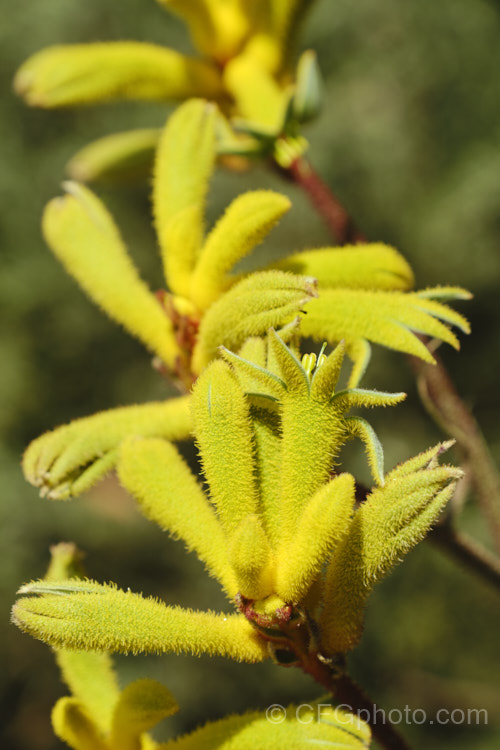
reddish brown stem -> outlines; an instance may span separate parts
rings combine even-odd
[[[294,618],[293,608],[283,610],[278,629],[262,629],[262,625],[258,628],[261,636],[267,642],[276,661],[283,666],[294,666],[299,667],[332,694],[332,700],[350,713],[354,714],[370,725],[373,736],[385,750],[410,750],[406,740],[401,736],[384,711],[375,705],[360,687],[347,675],[345,657],[341,653],[334,658],[326,659],[320,655],[316,648],[312,647],[316,629],[315,624],[308,617]],[[259,618],[254,611],[250,600],[245,600],[239,595],[236,600],[240,610],[255,626]],[[272,624],[266,620],[267,625]]]
[[[288,170],[290,176],[307,194],[313,204],[326,223],[340,245],[357,243],[364,240],[363,236],[355,229],[353,222],[347,211],[330,190],[327,184],[323,181],[304,157],[298,157],[291,164]]]
[[[359,716],[369,724],[374,738],[385,750],[410,750],[410,746],[405,739],[388,719],[386,712],[372,702],[366,694],[347,674],[343,674],[336,682],[335,699],[338,703]]]
[[[339,675],[337,671],[332,671],[317,659],[304,660],[301,665],[304,671],[311,675],[318,683],[322,685],[331,693],[336,704],[368,723],[374,737],[384,750],[410,750],[410,746],[391,722],[386,712],[376,705],[358,685],[344,671]]]
[[[406,741],[397,730],[386,713],[376,705],[345,671],[345,657],[340,655],[338,659],[329,662],[322,658],[317,652],[299,648],[296,651],[302,669],[320,684],[331,694],[335,703],[368,723],[371,729],[373,736],[385,750],[410,750],[409,746]]]

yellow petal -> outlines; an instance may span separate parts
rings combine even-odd
[[[73,421],[39,437],[28,446],[23,458],[23,470],[27,481],[41,488],[42,494],[46,494],[52,499],[67,499],[87,490],[113,468],[118,457],[118,449],[122,441],[130,435],[147,437],[152,436],[162,437],[173,441],[187,439],[192,432],[192,422],[189,395],[160,402],[117,408]]]
[[[277,548],[280,540],[281,498],[281,439],[278,415],[264,409],[252,408],[252,415],[256,450],[255,467],[265,528],[273,548]]]
[[[278,268],[296,273],[315,276],[321,288],[379,289],[405,291],[412,288],[414,281],[413,273],[408,263],[394,248],[380,243],[373,243],[365,245],[346,246],[341,248],[325,248],[296,253],[272,266]]]
[[[231,564],[236,574],[239,586],[239,591],[246,599],[263,599],[273,592],[274,580],[274,569],[270,544],[259,518],[255,513],[244,518],[231,536],[230,557]]]
[[[326,653],[344,652],[353,647],[361,637],[364,611],[366,600],[374,585],[412,548],[422,540],[452,494],[457,481],[462,474],[460,470],[447,466],[428,469],[424,468],[407,474],[399,467],[394,474],[388,474],[384,488],[375,488],[357,511],[346,535],[340,544],[327,571],[324,599],[324,607],[320,623],[322,634],[321,641]],[[419,464],[410,458],[410,467]]]
[[[281,88],[271,74],[264,68],[249,53],[233,59],[224,69],[224,84],[235,100],[238,116],[266,132],[271,136],[277,136],[281,132],[290,96],[290,92]]]
[[[75,750],[108,750],[107,745],[82,704],[75,698],[64,697],[57,702],[52,712],[52,722],[55,734]]]
[[[158,0],[162,5],[183,17],[188,24],[194,44],[205,56],[223,63],[238,53],[246,39],[252,31],[256,16],[263,4],[263,0],[253,0],[249,4],[248,0],[217,0]]]
[[[269,190],[247,192],[239,196],[230,204],[225,213],[207,237],[195,269],[191,283],[192,299],[201,310],[208,308],[235,280],[227,275],[237,262],[247,255],[251,250],[263,241],[266,236],[292,205],[287,197]]]
[[[80,182],[100,181],[105,182],[121,182],[133,180],[148,175],[152,168],[155,151],[161,131],[157,129],[137,129],[113,134],[98,139],[92,142],[75,154],[67,165],[66,169],[71,178]]]
[[[331,352],[323,363],[315,368],[311,381],[311,397],[317,401],[322,401],[326,404],[330,402],[333,396],[340,374],[342,365],[344,360],[345,350],[344,342],[340,342],[335,349]]]
[[[182,538],[190,550],[194,550],[199,558],[205,563],[210,573],[218,578],[230,597],[234,597],[238,588],[227,558],[227,540],[209,502],[197,481],[173,445],[159,439],[135,439],[131,438],[122,448],[118,472],[121,483],[138,501],[145,515],[176,537]]]
[[[294,539],[287,545],[283,545],[278,555],[278,561],[276,583],[276,592],[286,602],[298,604],[306,594],[311,585],[335,550],[335,546],[347,532],[354,505],[355,493],[354,478],[349,474],[341,474],[319,489],[306,505],[302,514],[297,520]]]
[[[65,197],[52,200],[46,208],[43,219],[43,233],[50,248],[88,295],[111,317],[158,355],[169,368],[173,368],[179,352],[169,320],[155,297],[141,279],[127,252],[113,219],[102,203],[89,189],[74,183],[65,183],[68,193]]]
[[[236,284],[209,308],[200,325],[198,339],[193,355],[192,368],[195,373],[199,373],[215,355],[220,344],[232,350],[238,350],[248,337],[262,335],[271,327],[278,327],[284,325],[293,319],[309,299],[316,295],[315,280],[308,277],[301,277],[279,271],[269,271],[251,274]]]
[[[448,450],[455,444],[455,440],[449,440],[437,444],[431,448],[400,464],[393,469],[388,476],[392,481],[398,478],[426,468],[437,468],[439,457]]]
[[[283,543],[290,543],[294,538],[297,522],[309,498],[323,485],[327,482],[334,465],[334,461],[341,447],[346,441],[346,434],[342,412],[331,406],[327,408],[324,403],[315,401],[307,395],[288,394],[282,399],[281,418],[282,449],[281,468],[281,533]]]
[[[195,433],[201,457],[204,474],[209,485],[211,497],[223,526],[228,532],[234,530],[246,516],[257,511],[258,498],[254,481],[253,442],[249,405],[234,375],[227,364],[218,361],[213,363],[203,373],[195,385],[193,392],[193,410],[195,426]]]
[[[135,681],[130,684],[122,691],[115,710],[110,741],[111,747],[121,750],[139,750],[141,735],[152,728],[163,719],[177,712],[179,707],[170,691],[160,683],[153,679],[143,678]]]
[[[155,222],[167,284],[174,293],[190,298],[190,278],[203,240],[205,203],[208,186],[215,160],[215,127],[216,111],[214,106],[200,100],[193,100],[184,104],[170,117],[160,139],[156,158],[153,188],[153,203]]]
[[[75,649],[104,650],[110,653],[150,653],[185,652],[194,654],[223,655],[241,661],[254,662],[261,661],[267,657],[267,649],[250,623],[241,615],[198,612],[169,606],[152,598],[145,598],[130,591],[122,591],[111,585],[103,585],[90,581],[71,580],[57,584],[40,582],[23,586],[19,593],[28,595],[19,599],[13,610],[13,621],[23,630],[53,646]]]
[[[421,298],[418,293],[407,293],[376,290],[325,289],[321,291],[318,299],[312,300],[308,307],[308,313],[302,324],[302,334],[318,340],[338,341],[345,338],[347,349],[361,339],[366,339],[393,349],[415,355],[428,362],[434,362],[433,357],[425,346],[413,333],[417,332],[438,338],[459,349],[458,339],[448,326],[441,322],[440,317],[465,329],[465,321],[460,315],[441,303]]]
[[[285,389],[287,393],[305,396],[309,395],[309,382],[305,371],[300,361],[292,351],[272,328],[268,335],[268,342],[269,360],[273,363],[273,367],[285,384]]]
[[[263,367],[238,355],[235,354],[224,347],[220,347],[220,356],[227,362],[232,365],[237,376],[241,386],[247,394],[254,395],[262,395],[277,400],[282,396],[287,387],[284,381],[276,375]],[[265,345],[264,339],[258,339],[264,347]],[[253,338],[246,341],[253,341],[257,339]],[[245,344],[242,349],[246,348]]]
[[[151,44],[135,42],[102,43],[53,46],[40,51],[28,59],[17,72],[14,83],[15,89],[30,105],[50,108],[90,104],[103,101],[127,99],[166,100],[202,96],[216,98],[221,95],[221,81],[217,70],[208,63],[186,57],[173,50]]]

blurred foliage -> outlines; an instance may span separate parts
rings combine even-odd
[[[0,131],[1,274],[0,463],[2,470],[1,525],[1,642],[7,651],[0,679],[5,750],[52,750],[60,746],[52,735],[48,713],[62,689],[50,650],[7,625],[16,586],[45,572],[49,544],[71,539],[88,552],[87,567],[91,576],[198,608],[224,606],[216,585],[207,584],[197,561],[140,516],[111,478],[82,500],[62,505],[42,500],[22,479],[18,461],[26,442],[52,426],[103,408],[164,397],[170,388],[150,367],[142,349],[96,311],[45,249],[38,226],[42,207],[58,190],[65,163],[75,150],[99,135],[128,127],[161,126],[168,110],[160,105],[130,104],[61,112],[31,111],[9,94],[2,96]],[[302,46],[316,48],[326,81],[324,113],[306,132],[312,144],[310,158],[370,239],[394,244],[416,268],[418,286],[445,283],[466,285],[476,296],[466,309],[474,330],[459,354],[445,351],[446,363],[482,425],[496,459],[500,458],[498,367],[500,322],[497,306],[500,271],[500,99],[498,95],[500,5],[496,2],[461,0],[378,0],[319,0],[306,27]],[[353,670],[380,706],[425,709],[483,707],[489,710],[488,727],[421,725],[402,728],[418,747],[488,750],[498,747],[500,735],[499,597],[425,543],[377,591],[369,608],[365,638],[352,658]],[[51,43],[128,38],[153,41],[189,50],[183,27],[150,0],[101,0],[97,2],[19,0],[9,5],[8,19],[0,28],[0,76],[3,90],[9,92],[14,71],[29,54]],[[173,656],[160,659],[138,657],[118,660],[123,682],[145,674],[165,682],[178,698],[182,710],[167,726],[173,734],[236,710],[311,699],[318,692],[306,677],[265,664],[252,667],[212,660]],[[387,468],[442,437],[421,409],[405,361],[397,354],[377,351],[365,381],[367,387],[409,391],[408,402],[387,414],[371,419],[386,449]],[[267,187],[286,191],[295,203],[291,213],[258,252],[274,257],[287,250],[330,243],[325,229],[300,192],[260,166],[244,174],[218,172],[208,212],[213,220],[238,191]],[[146,278],[156,287],[160,279],[146,185],[99,192],[111,207]],[[463,528],[487,542],[487,533],[471,497],[463,515]],[[363,474],[357,451],[344,452],[345,460]]]

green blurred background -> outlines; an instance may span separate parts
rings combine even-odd
[[[183,27],[150,0],[48,0],[11,2],[0,31],[2,90],[0,201],[1,210],[0,455],[2,481],[0,536],[3,556],[0,568],[2,669],[2,747],[11,750],[51,750],[61,746],[51,734],[50,707],[63,692],[50,650],[7,624],[17,585],[45,572],[50,544],[72,539],[86,552],[89,575],[185,605],[203,608],[225,606],[216,585],[207,580],[197,560],[142,518],[111,478],[76,502],[59,504],[40,499],[21,477],[18,460],[28,441],[52,426],[103,408],[164,397],[169,391],[152,369],[144,351],[98,312],[45,249],[38,225],[43,204],[58,192],[67,159],[91,138],[128,127],[161,125],[168,111],[164,106],[128,104],[61,112],[30,110],[9,94],[14,69],[31,53],[48,44],[124,38],[150,40],[188,51],[190,44]],[[466,285],[476,296],[466,309],[474,330],[459,353],[444,352],[446,363],[483,428],[496,460],[500,458],[498,368],[499,364],[500,176],[500,3],[481,0],[356,0],[319,0],[304,29],[303,46],[316,48],[325,78],[325,105],[322,115],[308,130],[311,160],[340,197],[368,237],[396,245],[414,265],[419,286],[446,283]],[[378,588],[370,603],[364,640],[351,659],[353,672],[381,706],[422,708],[432,714],[439,708],[487,708],[489,726],[412,726],[403,728],[416,747],[491,750],[500,744],[499,627],[500,597],[425,542]],[[228,712],[314,698],[319,691],[306,677],[272,665],[240,666],[218,659],[129,657],[117,659],[122,682],[147,674],[165,682],[180,700],[181,712],[161,728],[166,738]],[[406,404],[371,419],[386,447],[388,467],[442,437],[422,410],[404,357],[377,350],[365,384],[385,389],[408,390]],[[290,192],[295,208],[259,252],[259,257],[331,242],[301,193],[261,167],[244,174],[217,173],[210,198],[209,215],[213,220],[237,191],[265,186]],[[157,289],[161,283],[146,186],[98,190],[110,206],[146,279]],[[488,544],[487,531],[470,497],[463,513],[462,527]],[[360,450],[345,452],[346,465],[367,476]]]

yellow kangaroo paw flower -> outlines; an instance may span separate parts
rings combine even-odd
[[[215,130],[216,108],[204,100],[193,100],[185,103],[170,117],[160,139],[156,158],[153,188],[153,205],[156,227],[167,284],[174,293],[189,298],[191,276],[203,239],[206,195],[215,160]]]
[[[355,482],[350,474],[341,474],[319,489],[317,493],[309,500],[297,522],[295,536],[292,542],[281,547],[277,557],[276,592],[284,601],[297,604],[304,598],[308,590],[321,571],[325,562],[335,551],[335,546],[347,531],[354,504]]]
[[[54,731],[57,736],[75,750],[110,750],[83,704],[75,698],[65,697],[57,701],[52,712],[51,718]]]
[[[255,485],[253,455],[253,439],[249,405],[243,392],[229,366],[225,362],[215,361],[205,370],[195,385],[193,392],[193,411],[196,437],[202,461],[203,470],[210,487],[210,494],[224,529],[228,532],[233,531],[247,515],[256,513],[258,505],[258,497]]]
[[[201,561],[205,563],[210,573],[218,579],[230,597],[234,597],[238,589],[227,555],[227,540],[215,514],[196,479],[173,445],[163,440],[130,438],[123,446],[117,473],[122,484],[136,499],[145,515],[174,536],[182,538],[190,550],[194,550]]]
[[[191,296],[195,304],[202,310],[207,308],[236,280],[228,275],[234,265],[260,243],[292,205],[287,197],[269,190],[261,190],[242,194],[233,201],[206,239],[191,280]]]
[[[413,547],[422,540],[452,494],[457,481],[462,475],[461,470],[448,466],[425,468],[437,458],[442,446],[432,449],[402,465],[387,475],[385,485],[374,490],[356,512],[347,534],[340,543],[328,568],[324,591],[324,608],[320,621],[322,645],[327,653],[344,652],[353,647],[361,636],[365,603],[374,585]]]
[[[215,67],[206,62],[187,57],[173,50],[147,43],[131,42],[111,42],[103,43],[55,46],[46,48],[29,58],[18,70],[14,83],[15,90],[31,105],[49,108],[91,104],[103,101],[126,99],[165,100],[204,96],[211,99],[218,98],[222,93],[221,77]]]
[[[168,368],[173,368],[180,351],[176,343],[171,324],[156,298],[141,279],[128,254],[113,219],[102,203],[89,189],[74,183],[65,183],[68,193],[65,197],[52,200],[45,209],[42,226],[45,238],[50,248],[84,290],[108,315],[145,344],[147,348],[158,355]]]
[[[308,313],[302,324],[302,335],[310,336],[316,340],[325,340],[332,341],[344,339],[348,348],[363,338],[400,351],[415,355],[428,362],[434,362],[433,357],[423,343],[412,332],[418,332],[440,339],[459,349],[458,339],[448,326],[441,322],[440,318],[467,331],[467,324],[464,318],[443,304],[430,300],[426,297],[422,298],[419,293],[407,293],[376,290],[327,289],[320,292],[318,299],[313,300],[308,306]]]
[[[187,439],[192,432],[192,422],[189,395],[161,402],[117,408],[79,419],[42,435],[29,445],[23,457],[23,470],[27,480],[52,499],[67,499],[87,490],[113,468],[118,457],[118,449],[123,440],[131,435],[147,437],[158,436],[173,441]]]
[[[237,578],[241,595],[248,599],[263,599],[273,593],[274,587],[274,568],[270,544],[259,518],[255,513],[244,518],[231,536],[230,547],[230,561]]]
[[[321,288],[373,289],[406,291],[412,288],[414,283],[413,273],[409,265],[402,255],[393,248],[380,242],[364,245],[345,246],[340,248],[324,248],[295,253],[272,266],[278,268],[296,273],[315,276]]]
[[[27,595],[19,599],[13,609],[13,622],[26,632],[55,647],[105,651],[112,653],[152,653],[183,652],[195,654],[222,655],[241,661],[254,662],[261,661],[267,657],[267,649],[249,622],[241,615],[205,613],[168,606],[152,598],[144,598],[138,594],[122,591],[111,585],[103,585],[90,581],[69,580],[58,583],[37,582],[23,586],[18,592]]]
[[[232,350],[238,350],[248,337],[262,335],[271,327],[278,327],[291,321],[310,299],[316,295],[314,279],[292,275],[279,271],[269,271],[258,273],[253,273],[236,284],[209,308],[200,325],[198,340],[193,353],[192,368],[195,373],[200,373],[216,354],[219,346],[223,345]]]
[[[144,678],[130,683],[121,693],[114,712],[112,729],[110,739],[110,750],[138,750],[141,746],[141,736],[165,718],[172,715],[178,711],[179,707],[171,692],[164,686],[155,680]]]
[[[116,133],[100,138],[90,143],[74,155],[66,166],[66,170],[71,178],[79,182],[90,182],[99,181],[109,183],[129,181],[148,176],[152,168],[155,150],[157,146],[161,131],[156,128],[132,130]]]

